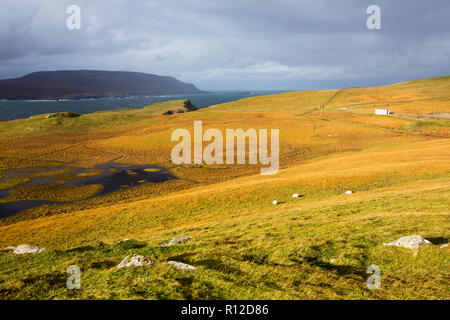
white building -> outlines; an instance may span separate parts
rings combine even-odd
[[[378,115],[389,115],[390,113],[390,109],[375,109],[375,114]]]

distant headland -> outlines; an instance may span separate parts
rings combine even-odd
[[[172,77],[136,72],[114,71],[82,70],[64,70],[60,71],[35,72],[19,78],[0,80],[0,99],[13,100],[47,100],[70,99],[107,98],[114,98],[143,95],[194,94],[207,92],[198,89],[192,84],[182,82]]]

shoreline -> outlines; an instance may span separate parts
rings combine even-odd
[[[142,108],[160,102],[176,100],[191,100],[194,105],[199,109],[207,108],[214,105],[239,100],[244,98],[281,93],[286,91],[272,90],[265,90],[241,91],[233,90],[227,91],[210,91],[204,94],[184,94],[170,95],[148,96],[132,96],[120,98],[100,98],[55,100],[0,100],[0,122],[4,122],[30,118],[38,115],[63,112],[71,112],[79,114],[89,114],[101,111],[116,111],[126,109]]]

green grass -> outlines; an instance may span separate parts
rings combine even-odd
[[[90,114],[86,114],[75,117],[68,117],[58,116],[47,118],[48,114],[37,115],[26,119],[22,119],[11,121],[0,121],[0,135],[16,135],[20,136],[25,135],[32,135],[48,133],[65,132],[75,132],[95,130],[101,130],[110,129],[137,123],[141,123],[156,115],[161,115],[168,110],[183,108],[184,100],[175,100],[173,101],[159,102],[143,108],[129,109],[114,111],[103,111]]]
[[[448,198],[438,196],[444,190],[438,189],[420,194],[422,200],[417,199],[418,194],[401,195],[384,200],[380,196],[367,201],[358,201],[340,205],[322,205],[312,208],[289,210],[279,209],[277,213],[262,212],[260,218],[245,215],[239,218],[192,228],[183,228],[174,232],[163,232],[158,238],[167,240],[174,236],[188,234],[194,239],[185,244],[161,248],[157,239],[148,242],[134,241],[111,244],[96,243],[67,250],[54,250],[31,256],[15,256],[10,252],[0,252],[0,298],[16,299],[265,299],[446,299],[450,295],[448,284],[449,249],[440,249],[439,245],[448,241],[449,234],[436,227],[448,219],[440,213],[442,207],[450,205]],[[396,239],[406,231],[420,234],[433,241],[434,245],[421,248],[416,256],[408,249],[381,246],[383,242]],[[160,264],[156,266],[118,270],[114,269],[126,255],[135,253],[144,255]],[[364,284],[369,275],[365,272],[370,264],[377,264],[382,271],[382,290],[368,290]],[[69,265],[78,265],[82,271],[81,290],[68,290],[65,285],[68,276],[65,272]],[[194,271],[178,271],[165,264],[169,259],[192,264],[198,268]],[[413,214],[401,213],[407,207],[414,207],[417,211]],[[382,209],[383,215],[377,214]]]

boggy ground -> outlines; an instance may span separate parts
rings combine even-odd
[[[99,113],[72,118],[48,119],[44,115],[0,124],[0,165],[4,174],[12,169],[52,166],[92,167],[112,160],[131,165],[152,164],[165,168],[179,179],[156,184],[148,183],[100,197],[67,205],[45,206],[2,220],[0,242],[2,246],[28,243],[53,249],[37,255],[17,257],[8,251],[0,251],[0,299],[39,298],[108,299],[112,298],[187,299],[442,299],[449,299],[449,248],[440,248],[449,238],[450,152],[449,122],[444,120],[415,119],[373,115],[369,103],[400,104],[402,113],[416,113],[418,100],[435,99],[438,109],[427,103],[426,113],[449,112],[450,76],[375,88],[296,92],[244,99],[189,113],[169,115],[161,115],[167,107],[173,108],[182,102],[172,102],[135,110]],[[195,165],[174,166],[170,161],[171,132],[178,127],[192,130],[194,120],[202,120],[204,129],[280,128],[280,172],[273,176],[260,176],[258,166],[238,165],[205,166]],[[408,249],[382,246],[400,237],[419,233],[433,243],[414,252]],[[133,253],[142,254],[158,262],[157,266],[118,270],[114,268],[126,255]],[[82,269],[82,290],[66,289],[66,268],[74,263]],[[382,273],[381,290],[367,290],[367,267],[372,264],[379,266]],[[187,234],[193,239],[185,244],[160,248],[157,243]],[[177,271],[164,263],[169,260],[185,262],[197,267],[196,271]],[[356,104],[364,104],[364,108],[351,108]],[[352,195],[342,194],[347,190],[355,191]],[[130,242],[121,242],[124,238],[136,239]],[[291,198],[297,192],[301,198]]]

